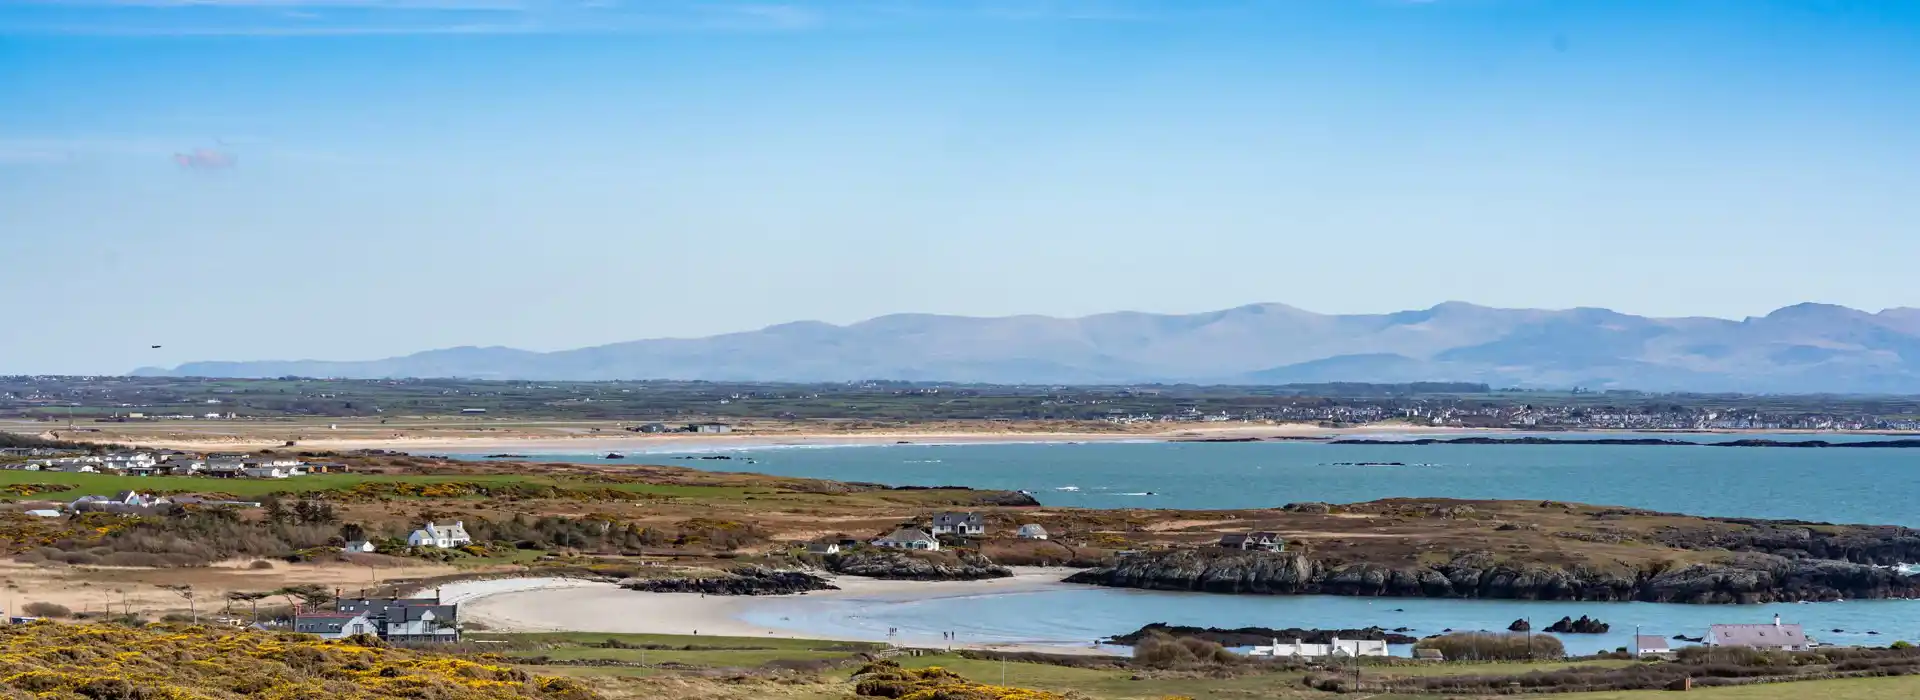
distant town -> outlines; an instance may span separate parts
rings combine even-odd
[[[135,377],[0,377],[0,419],[26,420],[83,430],[101,423],[188,421],[257,421],[290,418],[384,420],[403,418],[477,422],[516,419],[618,421],[634,432],[722,432],[735,420],[842,420],[895,425],[941,421],[1071,421],[1120,425],[1270,421],[1324,423],[1333,428],[1395,422],[1417,425],[1548,430],[1809,430],[1920,431],[1920,396],[1661,394],[1617,390],[1496,388],[1468,383],[1355,384],[1341,383],[1264,386],[1014,386],[875,381],[816,384],[727,383],[691,381],[549,382],[461,380],[338,380],[291,378],[250,380]]]

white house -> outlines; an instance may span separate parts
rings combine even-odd
[[[1023,539],[1046,540],[1049,538],[1049,534],[1041,525],[1035,524],[1026,524],[1019,527],[1017,531],[1017,537]]]
[[[1273,640],[1273,646],[1255,646],[1248,652],[1249,656],[1294,657],[1310,658],[1372,656],[1384,657],[1389,655],[1386,642],[1382,640],[1345,640],[1335,637],[1327,644],[1307,644],[1297,639],[1290,643],[1283,644],[1278,640]]]
[[[985,534],[984,520],[979,513],[939,513],[932,519],[932,533],[936,535],[944,534],[960,536],[981,536]]]
[[[250,478],[263,478],[278,479],[291,477],[291,475],[287,470],[280,467],[268,466],[254,466],[241,468],[241,473]]]
[[[805,548],[806,553],[818,555],[831,555],[840,553],[841,549],[840,545],[836,543],[817,543],[808,543]]]
[[[379,634],[380,630],[376,624],[365,615],[349,613],[314,613],[296,615],[294,619],[294,632],[318,635],[325,639],[339,639],[358,634]]]
[[[423,528],[413,531],[408,538],[408,545],[416,547],[433,547],[446,548],[457,547],[472,543],[472,539],[468,534],[461,520],[449,525],[438,525],[430,522]]]
[[[1662,658],[1671,657],[1673,653],[1666,639],[1657,635],[1635,635],[1635,657],[1649,657]]]
[[[376,551],[376,547],[371,542],[364,540],[356,540],[347,542],[341,551],[351,553],[372,553]]]
[[[941,548],[938,540],[924,531],[913,528],[901,528],[873,542],[874,546],[889,548],[930,551],[937,551]]]
[[[1734,646],[1765,650],[1802,651],[1812,648],[1800,624],[1782,625],[1779,615],[1775,615],[1772,624],[1749,624],[1711,625],[1705,641],[1708,646]]]

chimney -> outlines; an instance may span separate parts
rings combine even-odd
[[[1781,627],[1781,618],[1779,614],[1775,614],[1773,618],[1773,626],[1777,628]]]

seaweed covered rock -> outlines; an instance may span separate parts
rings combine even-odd
[[[823,590],[839,590],[824,579],[805,572],[767,569],[762,567],[746,567],[722,575],[651,579],[639,579],[622,582],[621,587],[631,590],[670,593],[698,593],[712,595],[742,596],[795,594]]]
[[[1005,566],[999,566],[983,555],[966,551],[915,552],[887,549],[863,549],[827,556],[826,567],[835,573],[883,579],[933,581],[956,580],[978,580],[1011,577],[1013,572]]]

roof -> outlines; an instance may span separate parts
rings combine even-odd
[[[936,539],[932,535],[916,528],[901,528],[880,539],[887,541],[933,541]]]
[[[1046,531],[1044,527],[1038,524],[1024,524],[1019,527],[1019,532],[1034,533],[1045,533]]]
[[[1725,646],[1770,647],[1805,646],[1807,642],[1803,628],[1798,624],[1747,624],[1719,625],[1710,625],[1710,638],[1713,643]]]
[[[983,520],[979,513],[969,512],[965,513],[939,513],[934,518],[935,525],[974,524],[981,524]]]
[[[1669,648],[1666,639],[1660,636],[1654,635],[1636,635],[1635,640],[1635,645],[1637,649],[1644,650],[1664,650]]]

